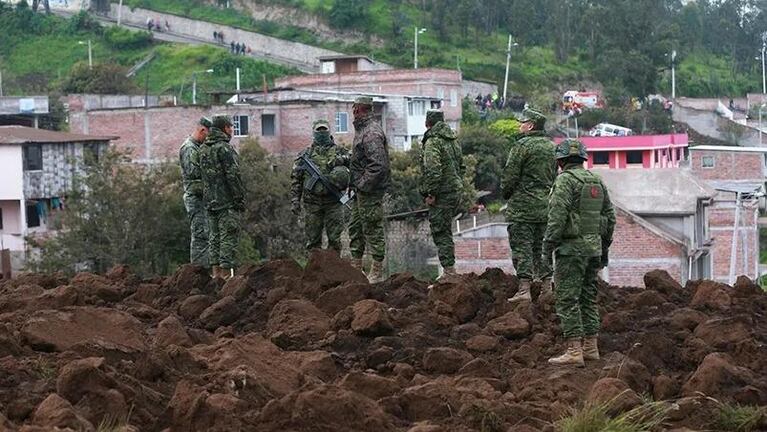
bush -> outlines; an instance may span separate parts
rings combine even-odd
[[[489,127],[491,131],[500,136],[508,139],[512,139],[515,135],[519,134],[520,122],[515,119],[505,119],[501,120],[498,120],[492,123]]]
[[[107,43],[112,47],[118,49],[139,49],[150,45],[152,41],[152,36],[149,32],[143,31],[137,32],[114,26],[107,29],[104,34],[104,37]]]
[[[67,29],[70,34],[77,34],[83,32],[90,32],[98,34],[103,34],[103,29],[100,23],[87,12],[82,10],[71,17],[68,22],[68,27]]]
[[[177,166],[171,164],[147,167],[130,164],[126,156],[113,152],[101,156],[99,162],[84,168],[83,174],[76,177],[73,188],[68,194],[67,209],[60,213],[61,230],[53,237],[40,243],[39,258],[30,262],[30,268],[39,271],[64,271],[73,272],[85,269],[101,273],[118,264],[127,264],[139,275],[169,274],[189,258],[189,229],[183,204],[180,171]]]
[[[476,159],[476,174],[474,180],[474,185],[477,190],[490,192],[486,200],[491,201],[500,197],[500,178],[507,159],[510,147],[509,140],[493,132],[488,128],[481,125],[467,125],[462,128],[458,138],[465,156],[473,155]]]
[[[64,93],[83,93],[106,94],[117,94],[134,93],[138,90],[136,86],[126,75],[126,68],[115,64],[94,64],[92,70],[87,63],[79,62],[73,67],[63,84],[62,89]]]

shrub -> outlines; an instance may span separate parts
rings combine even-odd
[[[145,47],[151,44],[152,36],[149,32],[143,31],[135,32],[119,27],[110,27],[105,31],[104,36],[107,43],[112,47],[118,49],[136,49]]]

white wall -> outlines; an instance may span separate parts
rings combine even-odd
[[[23,178],[22,151],[20,145],[0,145],[0,200],[21,200],[23,197]]]

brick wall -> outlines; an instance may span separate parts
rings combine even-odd
[[[765,178],[764,163],[764,155],[760,153],[713,151],[698,151],[691,149],[690,154],[692,172],[705,180],[744,180],[751,179],[757,180]],[[713,168],[703,168],[703,157],[708,158],[713,158],[714,164]]]
[[[464,95],[461,72],[442,69],[424,68],[426,69],[398,69],[340,74],[322,74],[295,76],[283,78],[276,81],[275,87],[288,87],[322,89],[330,89],[342,91],[354,91],[385,94],[394,94],[416,96],[442,97],[446,120],[451,121],[459,121],[462,115],[461,100]],[[451,95],[455,95],[456,99],[455,107],[451,102]]]
[[[200,117],[221,113],[232,115],[247,115],[249,119],[249,136],[256,138],[267,151],[274,154],[294,154],[309,145],[312,139],[311,124],[315,119],[326,118],[334,131],[336,112],[348,112],[348,133],[333,133],[340,143],[351,144],[353,133],[351,103],[341,102],[308,102],[273,104],[263,106],[243,105],[231,105],[212,107],[190,106],[157,107],[146,109],[132,109],[96,110],[84,112],[74,112],[70,114],[70,131],[82,133],[120,136],[112,143],[120,150],[130,152],[135,161],[177,159],[179,147],[191,132]],[[262,136],[262,115],[273,114],[275,118],[275,136]],[[234,137],[232,141],[236,147],[244,137]]]

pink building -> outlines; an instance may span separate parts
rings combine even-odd
[[[630,168],[657,168],[678,167],[681,161],[686,160],[689,141],[687,134],[669,134],[667,135],[642,135],[611,137],[578,137],[586,146],[589,152],[588,167],[617,169]],[[555,142],[559,142],[564,138],[558,138]]]

